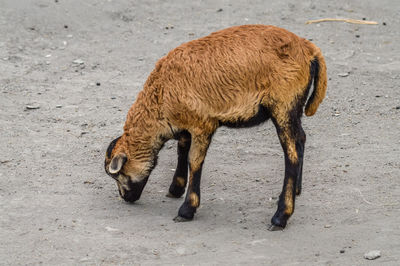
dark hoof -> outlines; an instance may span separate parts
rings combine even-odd
[[[180,222],[188,222],[192,220],[193,218],[190,219],[182,217],[178,215],[179,216],[177,216],[172,220],[177,223]]]
[[[271,224],[270,226],[269,224],[268,230],[271,231],[283,231],[284,229],[284,227],[278,226]]]
[[[300,196],[301,194],[301,189],[297,188],[296,189],[296,196]]]
[[[284,215],[280,215],[280,213],[278,212],[272,217],[271,222],[271,226],[281,227],[282,229],[285,228],[287,223],[288,217]]]

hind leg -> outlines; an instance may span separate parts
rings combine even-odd
[[[191,143],[191,136],[189,132],[183,130],[179,137],[177,150],[178,152],[178,162],[174,176],[167,195],[169,197],[179,198],[184,194],[187,182],[188,168],[188,154],[190,149]]]
[[[280,142],[284,152],[285,162],[285,174],[283,187],[278,202],[278,208],[271,220],[271,225],[270,230],[283,229],[286,225],[288,220],[294,211],[296,190],[299,188],[297,184],[301,184],[302,153],[304,150],[304,143],[301,132],[303,132],[301,127],[300,114],[295,113],[286,115],[278,119],[273,117],[273,121],[276,127]]]
[[[305,149],[306,135],[301,125],[302,124],[298,125],[299,132],[299,136],[300,137],[296,138],[296,148],[298,155],[299,166],[299,170],[297,178],[296,187],[296,195],[300,195],[302,190],[302,177],[303,163],[304,153]]]

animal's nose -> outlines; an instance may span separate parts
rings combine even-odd
[[[129,182],[129,190],[126,190],[122,188],[123,191],[122,192],[120,191],[121,196],[125,201],[129,202],[133,202],[139,199],[147,182],[148,178],[149,177],[147,177],[142,180],[143,181],[132,183],[134,182]]]
[[[133,191],[125,191],[124,196],[120,196],[127,202],[131,202],[132,203],[139,199],[141,195],[141,194],[136,193]]]

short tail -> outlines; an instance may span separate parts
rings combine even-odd
[[[306,106],[305,111],[306,116],[311,116],[315,114],[317,110],[319,105],[323,100],[326,94],[327,84],[327,77],[325,60],[320,51],[316,46],[314,46],[316,53],[314,59],[311,63],[311,69],[310,73],[314,76],[309,77],[314,80],[313,81],[314,86],[313,91],[307,102]]]

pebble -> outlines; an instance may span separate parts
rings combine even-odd
[[[105,227],[106,230],[110,232],[112,232],[115,231],[113,232],[118,231],[118,229],[110,227],[106,226],[108,227]]]
[[[102,84],[99,82],[97,82],[96,85],[99,86]]]
[[[325,228],[331,228],[333,226],[329,224],[328,224],[323,227]]]
[[[349,76],[350,73],[348,72],[344,72],[346,73],[339,73],[338,76],[341,77],[345,77]]]
[[[29,110],[40,109],[40,106],[36,105],[27,105],[26,108],[26,110]]]
[[[381,252],[378,250],[374,250],[370,251],[364,254],[364,258],[368,260],[374,260],[380,257],[381,257]]]
[[[218,12],[222,12],[223,10],[224,9],[220,8],[216,11]]]
[[[62,108],[62,105],[57,105],[54,107],[58,108]]]
[[[79,64],[77,65],[84,64],[84,61],[81,59],[76,59],[72,62],[75,64]]]
[[[345,253],[345,250],[341,249],[343,250],[340,250],[341,255],[342,254]]]

